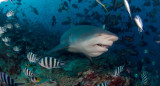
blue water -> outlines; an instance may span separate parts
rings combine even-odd
[[[5,45],[4,41],[0,41],[0,72],[5,72],[9,75],[13,77],[15,81],[22,82],[15,78],[20,77],[28,79],[23,73],[22,69],[26,66],[27,62],[30,66],[29,67],[35,71],[41,74],[45,71],[52,71],[50,70],[44,69],[36,64],[29,63],[26,56],[28,52],[33,52],[39,55],[40,58],[45,57],[45,52],[46,52],[53,48],[59,43],[61,35],[65,32],[70,28],[72,24],[79,25],[90,25],[101,27],[105,24],[106,28],[105,29],[117,35],[119,38],[109,49],[109,51],[100,56],[93,58],[93,63],[99,66],[96,67],[91,65],[88,59],[84,56],[80,54],[72,53],[66,51],[60,52],[56,52],[56,54],[50,55],[57,57],[66,62],[66,67],[62,68],[63,72],[67,75],[71,77],[75,77],[79,72],[83,72],[89,69],[98,70],[102,72],[108,73],[108,69],[109,70],[113,71],[115,67],[122,65],[126,65],[126,68],[130,69],[130,76],[123,74],[127,77],[131,78],[134,82],[141,83],[141,72],[146,71],[151,75],[150,79],[151,83],[151,86],[158,86],[160,72],[160,43],[155,42],[160,40],[160,32],[159,27],[160,19],[159,21],[160,9],[160,0],[130,0],[129,3],[131,9],[132,21],[124,5],[123,0],[101,0],[102,3],[107,4],[106,8],[109,10],[109,13],[106,12],[103,7],[94,0],[13,0],[13,2],[0,2],[0,26],[2,27],[10,23],[13,25],[13,28],[9,29],[1,35],[0,39],[7,37],[11,38],[11,41],[9,43],[10,47]],[[140,16],[143,22],[143,32],[139,32],[136,23],[134,22],[134,18],[137,14]],[[50,80],[44,78],[40,76],[42,81],[35,84],[40,84]],[[13,51],[14,46],[18,46],[22,49],[18,52]],[[13,11],[14,15],[10,17],[5,16],[9,11]],[[16,23],[20,24],[20,28],[14,28]],[[139,78],[135,78],[133,74],[139,74]],[[118,2],[116,7],[114,1]],[[111,60],[111,58],[108,59],[109,56],[113,56]],[[132,54],[132,51],[136,53],[137,54]],[[108,15],[108,21],[105,21],[107,18]],[[118,7],[117,10],[113,8]],[[122,5],[119,8],[118,5]],[[128,35],[131,38],[127,38]],[[81,62],[83,64],[77,64]],[[36,69],[37,66],[40,69]],[[30,81],[26,82],[30,84]],[[138,86],[142,86],[139,83]],[[147,3],[149,5],[144,5]],[[142,41],[146,43],[145,45]],[[135,84],[130,85],[135,86]],[[55,17],[55,20],[52,18]],[[24,82],[25,80],[21,81]],[[144,51],[147,50],[147,52]]]

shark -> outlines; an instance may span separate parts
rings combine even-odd
[[[61,37],[60,39],[60,43],[54,48],[47,52],[47,54],[51,54],[55,52],[60,50],[64,50],[64,49],[70,52],[76,53],[80,53],[84,54],[92,63],[92,57],[96,57],[99,56],[105,52],[107,52],[109,47],[111,47],[112,46],[114,42],[118,40],[118,36],[115,35],[115,34],[108,31],[103,28],[98,27],[90,25],[71,25],[70,29],[65,32],[64,33]]]

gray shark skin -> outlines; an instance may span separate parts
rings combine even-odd
[[[87,25],[72,25],[70,29],[63,34],[60,40],[60,44],[56,46],[56,47],[52,49],[48,52],[46,53],[50,54],[57,51],[64,49],[65,49],[70,52],[77,53],[81,53],[85,55],[91,60],[91,57],[95,57],[99,56],[105,52],[107,52],[109,47],[112,46],[113,42],[117,41],[118,39],[118,37],[114,34],[108,31],[98,27]]]

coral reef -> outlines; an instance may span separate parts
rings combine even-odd
[[[88,71],[84,72],[81,74],[80,73],[81,77],[79,79],[82,81],[78,82],[82,84],[82,86],[94,86],[101,83],[109,81],[111,83],[107,86],[129,86],[131,82],[130,83],[130,78],[124,77],[119,77],[121,76],[115,77],[113,77],[110,75],[105,74],[101,75],[97,74],[92,70],[89,69]]]
[[[59,77],[59,85],[62,86],[94,86],[101,83],[105,82],[110,81],[110,82],[109,86],[129,86],[131,83],[131,79],[127,77],[122,77],[120,76],[116,77],[112,77],[112,76],[108,74],[108,75],[103,73],[102,75],[98,73],[94,73],[96,72],[90,69],[84,72],[80,72],[78,73],[78,77],[74,77],[74,78],[69,76],[61,77]]]

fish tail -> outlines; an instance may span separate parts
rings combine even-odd
[[[109,12],[104,4],[103,7],[107,12],[109,15]]]
[[[130,13],[130,17],[132,21],[132,17]]]
[[[65,65],[65,62],[61,62],[60,65],[62,67],[66,66]]]

